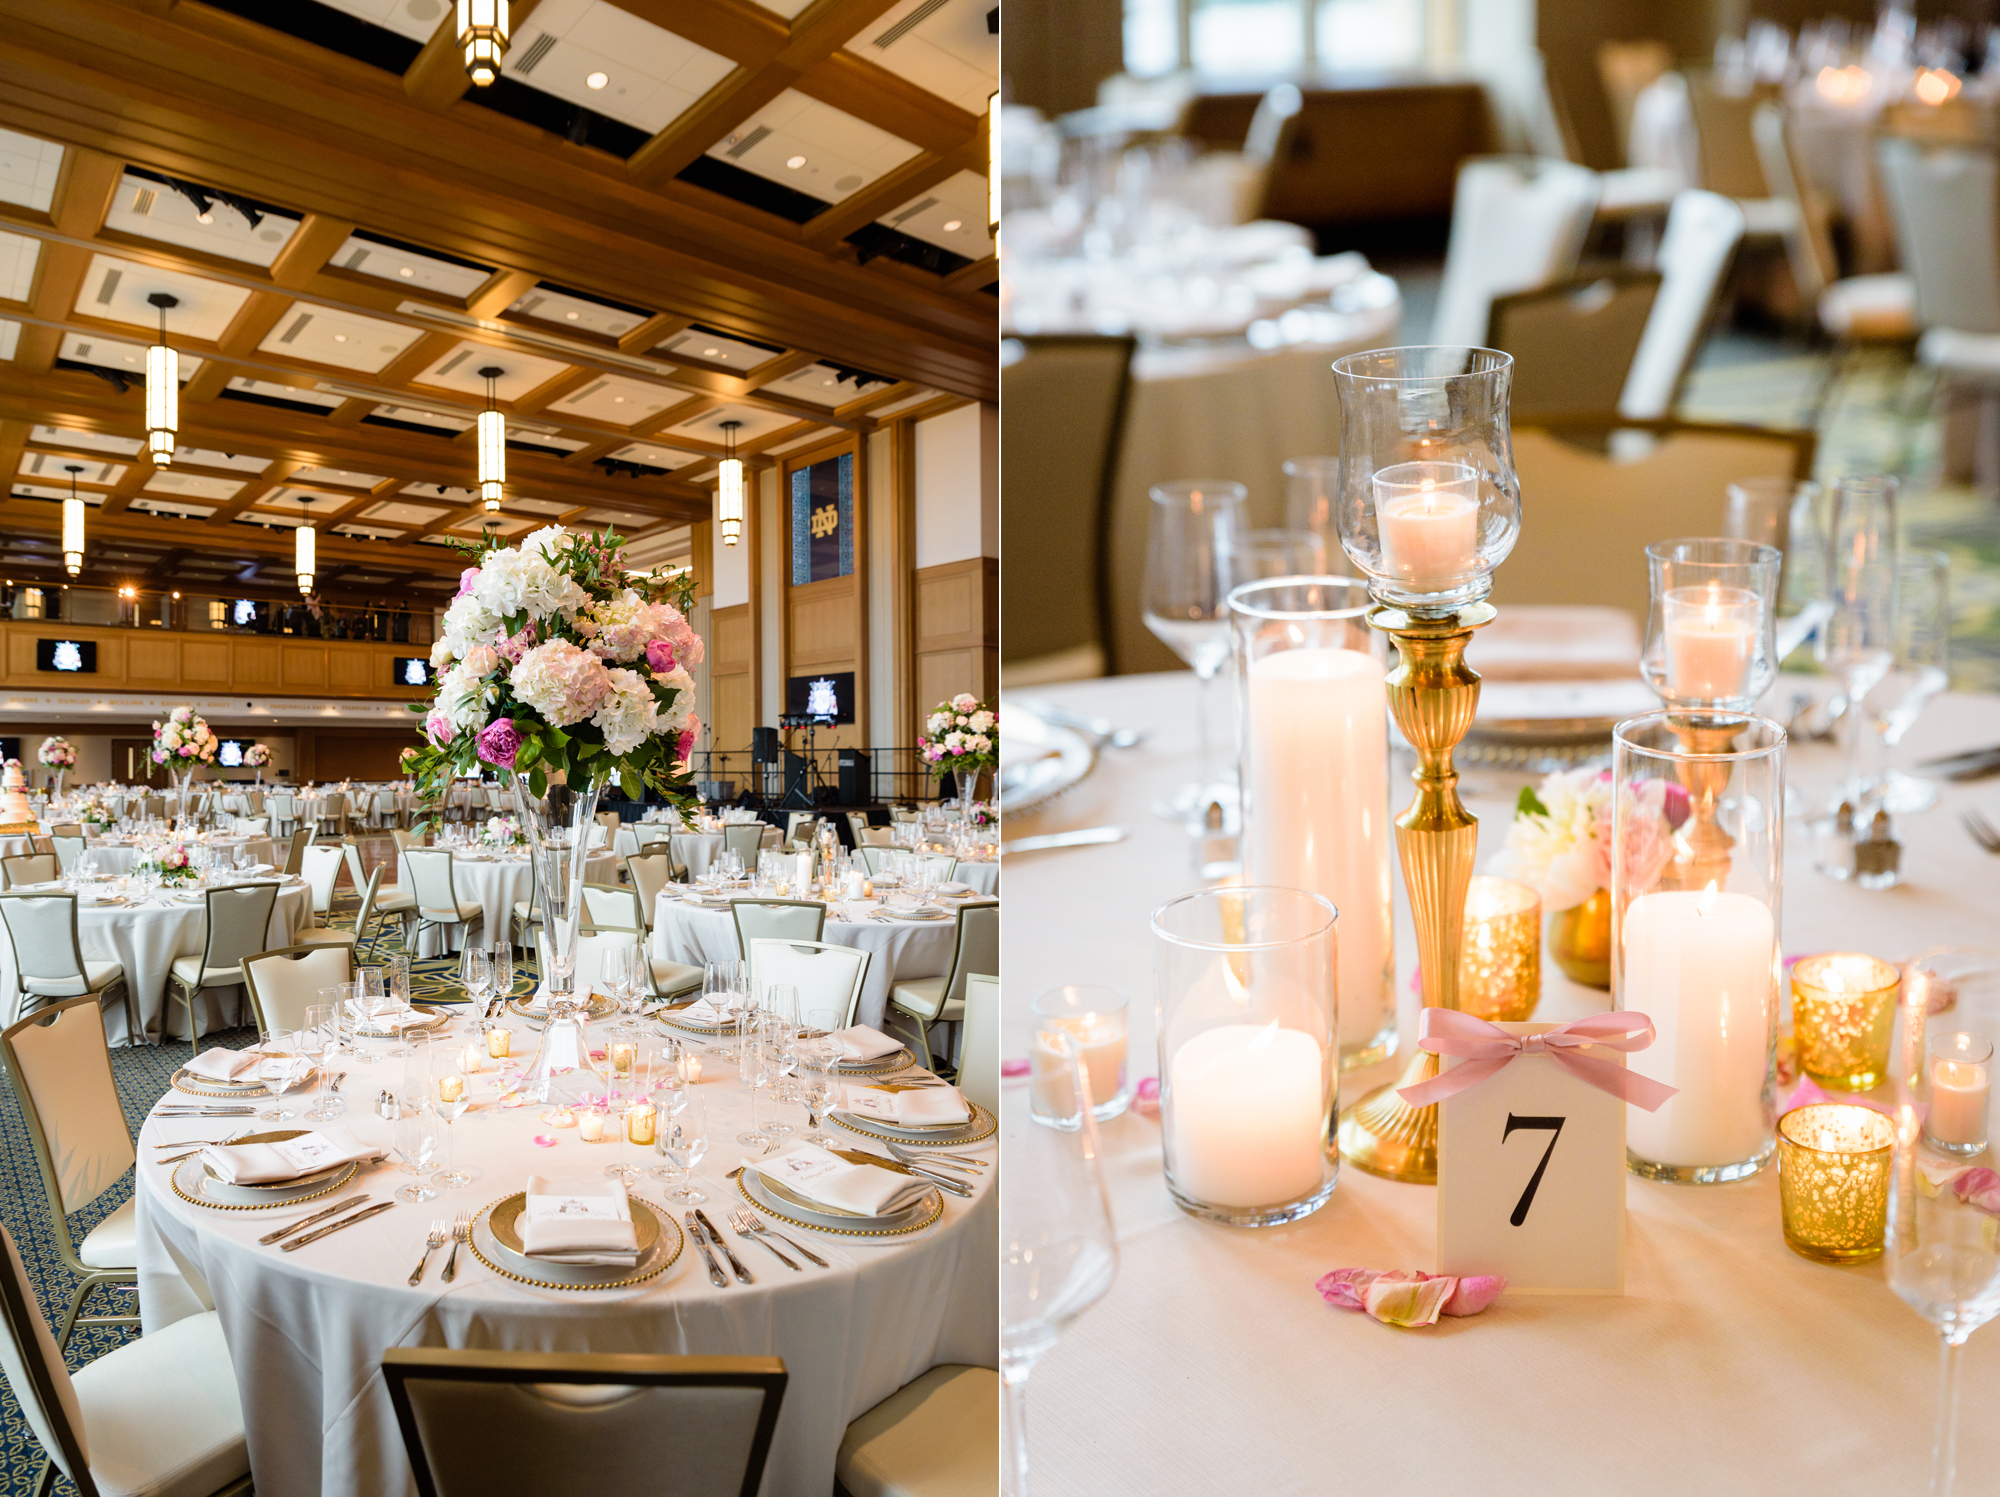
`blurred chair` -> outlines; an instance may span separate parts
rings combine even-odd
[[[1494,296],[1540,287],[1569,277],[1575,269],[1597,200],[1597,174],[1565,161],[1530,157],[1476,157],[1463,162],[1458,171],[1442,285],[1429,342],[1444,345],[1477,345],[1485,333]]]
[[[118,961],[85,958],[81,951],[77,917],[78,897],[74,892],[0,893],[0,920],[11,948],[13,970],[20,992],[16,1008],[17,1017],[36,1008],[35,1001],[91,995],[108,1002],[114,993],[124,996],[128,1033],[134,1043],[145,1043],[138,1001]]]
[[[65,835],[55,832],[50,839],[54,854],[63,873],[67,874],[73,869],[79,856],[85,851],[88,845],[87,840],[83,835]]]
[[[1658,40],[1643,39],[1626,41],[1605,41],[1598,46],[1596,57],[1596,67],[1612,120],[1619,161],[1627,161],[1635,104],[1640,94],[1672,68],[1675,60],[1672,48]]]
[[[1758,85],[1740,89],[1719,85],[1712,74],[1698,69],[1688,74],[1688,99],[1698,146],[1702,188],[1732,199],[1744,213],[1746,239],[1781,240],[1793,230],[1793,205],[1775,195],[1764,170],[1754,136],[1753,119],[1757,108],[1777,95],[1774,86]]]
[[[1237,96],[1194,93],[1182,105],[1173,133],[1203,151],[1190,167],[1191,176],[1209,179],[1218,208],[1226,208],[1230,220],[1241,224],[1266,217],[1275,170],[1291,152],[1304,99],[1297,85],[1287,82],[1268,89],[1258,100],[1246,130],[1241,126],[1241,100]]]
[[[1723,534],[1727,484],[1744,477],[1773,476],[1799,481],[1811,476],[1815,440],[1812,433],[1720,424],[1593,418],[1551,419],[1537,425],[1517,425],[1513,431],[1515,459],[1524,498],[1520,539],[1504,566],[1496,569],[1493,601],[1498,604],[1579,604],[1619,607],[1643,623],[1649,608],[1649,586],[1644,547],[1657,540]]]
[[[58,855],[52,851],[0,857],[0,878],[7,889],[52,882],[60,875]]]
[[[1034,440],[1009,444],[1007,479],[1009,524],[1022,532],[1064,536],[1064,544],[1039,549],[1034,566],[1003,568],[1001,583],[1003,678],[1008,685],[1031,685],[1100,676],[1114,670],[1108,527],[1130,385],[1131,337],[1062,336],[1011,339],[1023,352],[1002,364],[1002,386],[1009,428],[1034,433]]]
[[[1484,345],[1513,354],[1515,365],[1509,401],[1513,420],[1528,420],[1539,414],[1615,413],[1662,279],[1657,271],[1611,270],[1579,276],[1547,287],[1495,297]]]
[[[1000,1104],[1000,978],[991,975],[973,974],[967,977],[964,1005],[964,1029],[956,1081],[968,1100],[983,1106],[997,1116]]]
[[[762,847],[767,824],[761,821],[736,823],[725,826],[722,833],[724,850],[734,853],[741,859],[745,876],[753,873],[756,868]]]
[[[1658,258],[1661,282],[1618,403],[1619,412],[1628,418],[1659,419],[1669,416],[1695,358],[1744,229],[1744,216],[1739,206],[1724,196],[1702,190],[1678,194],[1670,211]]]
[[[756,937],[746,943],[750,955],[746,965],[754,973],[755,989],[761,998],[775,984],[790,984],[798,994],[798,1014],[803,1017],[821,1009],[835,1009],[843,1015],[842,1027],[851,1027],[856,1021],[856,1013],[872,958],[871,953],[855,947],[812,941]]]
[[[840,1446],[835,1469],[837,1489],[851,1497],[952,1497],[1000,1490],[999,1373],[986,1367],[947,1364],[932,1368],[856,1418],[847,1428]]]
[[[323,924],[331,915],[338,879],[343,867],[343,845],[336,843],[309,847],[303,854],[302,873],[311,891],[312,912],[315,924]],[[355,892],[361,892],[358,883]]]
[[[203,1031],[194,1000],[204,991],[243,985],[243,959],[267,949],[270,920],[280,886],[274,881],[205,890],[205,931],[203,952],[176,957],[169,968],[168,997],[179,1001],[187,1012],[190,1042],[197,1045]],[[163,1016],[163,1036],[170,1026]]]

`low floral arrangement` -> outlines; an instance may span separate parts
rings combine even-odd
[[[112,810],[94,793],[73,804],[72,818],[83,824],[101,829],[115,822],[116,818]]]
[[[974,803],[967,818],[967,823],[974,826],[989,826],[995,824],[997,820],[991,802],[983,801]]]
[[[246,768],[259,769],[269,766],[272,757],[270,747],[261,743],[255,743],[243,752],[242,763]]]
[[[917,738],[922,757],[936,772],[969,773],[976,776],[979,771],[997,766],[997,711],[965,692],[936,707],[929,716],[925,732]]]
[[[52,736],[44,739],[38,751],[38,762],[46,767],[64,769],[74,767],[76,760],[76,751],[65,737]]]
[[[183,706],[173,710],[166,721],[153,723],[153,748],[150,755],[155,763],[190,771],[196,764],[212,764],[219,749],[218,740],[205,721],[194,713],[191,708]]]
[[[688,762],[700,733],[692,672],[705,650],[683,611],[692,604],[692,579],[685,571],[667,579],[627,573],[620,560],[625,541],[610,529],[598,535],[551,526],[532,532],[514,549],[495,541],[462,547],[477,564],[466,567],[430,659],[440,682],[429,709],[420,704],[428,746],[415,759],[421,792],[434,799],[455,775],[478,775],[488,766],[525,776],[531,793],[541,797],[552,779],[575,786],[601,774],[616,779],[631,800],[653,788],[678,807],[694,804]]]
[[[162,883],[176,885],[187,884],[196,881],[198,874],[192,863],[188,847],[179,843],[172,843],[144,855],[134,862],[134,872],[156,872]]]
[[[525,842],[525,833],[518,820],[514,816],[500,815],[487,819],[482,832],[482,841],[496,847],[515,847]]]
[[[1544,909],[1553,913],[1575,908],[1611,884],[1615,794],[1611,772],[1581,769],[1549,774],[1539,787],[1523,787],[1502,851],[1493,862],[1492,871],[1534,887],[1541,896]],[[1627,807],[1626,873],[1633,889],[1651,888],[1673,855],[1673,834],[1690,812],[1686,789],[1666,780],[1651,780],[1625,792],[1633,803]]]
[[[419,756],[420,752],[418,748],[413,746],[402,749],[399,756],[399,765],[405,771],[409,771]]]

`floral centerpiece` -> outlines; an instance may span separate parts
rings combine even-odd
[[[1549,915],[1548,946],[1559,967],[1573,980],[1604,989],[1610,986],[1611,857],[1615,795],[1611,771],[1580,769],[1549,774],[1539,786],[1523,787],[1503,851],[1492,861],[1491,870],[1536,888]],[[1636,796],[1627,844],[1628,873],[1639,879],[1638,887],[1648,887],[1672,856],[1672,833],[1686,820],[1690,809],[1686,790],[1674,783],[1655,780],[1625,795]]]
[[[954,775],[963,813],[969,817],[980,772],[997,766],[997,713],[991,704],[982,702],[968,693],[962,693],[938,705],[929,716],[925,732],[917,738],[922,759],[939,775],[949,771]]]
[[[514,817],[502,815],[489,818],[482,829],[482,840],[490,846],[508,848],[519,846],[526,841],[526,835],[519,820]]]
[[[163,884],[179,886],[194,883],[199,877],[187,846],[177,841],[143,853],[132,865],[136,873],[155,873]]]
[[[176,796],[176,824],[185,827],[188,815],[188,798],[195,770],[199,766],[213,763],[219,750],[219,742],[207,723],[188,706],[174,708],[164,723],[157,721],[153,724],[152,762],[166,767],[172,777]]]
[[[72,819],[101,833],[107,827],[115,823],[116,815],[95,793],[83,795],[72,808]]]
[[[66,774],[76,763],[76,751],[65,737],[51,736],[44,739],[37,753],[38,760],[41,765],[55,770],[54,797],[60,799]]]

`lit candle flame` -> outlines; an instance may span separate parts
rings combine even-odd
[[[1718,896],[1717,883],[1712,879],[1707,885],[1697,903],[1697,914],[1705,917],[1712,911]]]

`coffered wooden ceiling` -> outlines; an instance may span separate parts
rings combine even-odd
[[[649,538],[707,517],[727,420],[753,466],[837,436],[995,396],[994,249],[986,234],[985,105],[998,65],[987,0],[516,0],[503,79],[482,91],[466,80],[442,0],[0,0],[0,463],[15,479],[0,509],[0,570],[48,557],[72,463],[98,538],[129,560],[91,560],[132,581],[192,587],[226,567],[245,582],[286,569],[292,525],[314,518],[326,585],[437,587],[458,562],[443,540],[479,533],[471,429],[490,364],[510,423],[505,535],[559,518]],[[166,470],[143,457],[143,364],[159,290],[181,298],[167,325],[182,360],[181,446]]]

